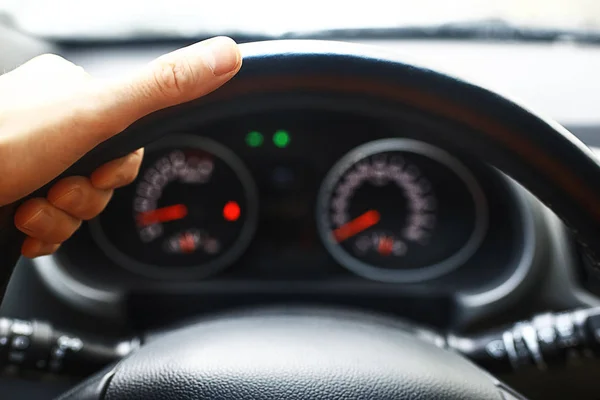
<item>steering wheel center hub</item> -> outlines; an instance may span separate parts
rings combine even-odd
[[[105,392],[105,400],[207,399],[212,398],[237,400],[308,399],[439,399],[501,399],[496,383],[489,375],[459,356],[418,337],[418,332],[394,320],[362,313],[303,309],[287,309],[253,312],[206,320],[160,337],[117,366]]]

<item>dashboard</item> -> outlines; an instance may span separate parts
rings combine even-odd
[[[531,267],[528,247],[532,245],[532,215],[526,193],[513,182],[493,168],[461,154],[459,149],[443,148],[429,142],[427,128],[407,122],[399,125],[361,115],[315,109],[285,109],[259,113],[241,112],[239,116],[205,124],[192,122],[148,147],[137,181],[117,191],[105,212],[82,229],[51,259],[76,279],[93,287],[122,292],[170,292],[237,296],[248,294],[286,294],[302,300],[324,299],[336,293],[344,300],[413,309],[424,322],[443,326],[450,322],[452,300],[481,296]],[[420,298],[427,309],[437,306],[436,312],[423,313],[408,300]],[[391,306],[383,293],[399,298],[397,304]]]

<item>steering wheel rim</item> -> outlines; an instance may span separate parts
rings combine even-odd
[[[600,181],[600,165],[591,151],[564,128],[490,91],[432,71],[403,63],[396,55],[374,48],[340,43],[307,41],[276,41],[243,45],[244,65],[239,75],[217,92],[196,101],[155,113],[139,121],[117,136],[103,143],[66,171],[62,176],[88,173],[101,163],[128,153],[169,132],[169,124],[191,112],[209,112],[213,106],[236,99],[281,94],[336,96],[350,101],[355,98],[394,115],[394,110],[402,110],[452,128],[453,136],[436,138],[443,143],[448,143],[497,167],[519,182],[555,212],[568,226],[594,261],[600,249],[600,186],[585,184]],[[191,349],[200,344],[188,340],[180,344]],[[43,194],[47,186],[34,194]]]
[[[411,109],[432,119],[455,127],[452,138],[438,138],[497,167],[525,187],[558,215],[573,232],[581,243],[595,258],[600,249],[600,186],[585,184],[600,181],[600,165],[594,153],[576,137],[554,121],[547,119],[504,97],[476,85],[427,69],[404,63],[397,54],[374,47],[327,41],[284,40],[242,44],[243,67],[234,79],[216,92],[195,101],[153,113],[137,122],[120,134],[102,143],[57,178],[78,174],[86,174],[104,162],[126,154],[168,133],[168,124],[192,112],[197,113],[241,97],[260,96],[286,93],[349,96],[357,95],[372,102],[391,104],[403,109]],[[44,194],[51,183],[32,195]]]

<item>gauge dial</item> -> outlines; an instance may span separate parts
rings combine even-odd
[[[249,243],[256,226],[257,214],[257,195],[252,179],[240,160],[229,150],[208,139],[191,136],[176,136],[159,142],[148,148],[138,179],[131,188],[134,192],[129,201],[130,207],[111,207],[91,224],[92,233],[108,256],[122,266],[147,275],[163,277],[205,276],[230,264],[242,253]]]
[[[319,195],[317,217],[321,238],[333,257],[343,265],[358,274],[374,280],[397,282],[420,281],[437,277],[463,264],[475,251],[483,238],[487,225],[487,208],[483,193],[473,175],[459,161],[440,149],[418,141],[406,139],[384,139],[363,145],[350,152],[335,165],[325,179]]]

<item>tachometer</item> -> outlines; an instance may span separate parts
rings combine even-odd
[[[318,200],[317,222],[323,242],[334,258],[343,265],[358,274],[376,280],[395,282],[420,281],[437,277],[461,265],[474,253],[483,238],[487,225],[487,209],[484,195],[473,175],[462,163],[442,150],[422,142],[406,139],[385,139],[361,145],[342,158],[332,169],[323,183]]]
[[[133,185],[134,193],[127,204],[113,202],[101,216],[91,224],[92,232],[100,245],[109,257],[122,266],[147,275],[166,277],[193,276],[205,276],[228,265],[238,257],[248,245],[256,226],[257,216],[257,195],[253,181],[243,164],[232,152],[212,140],[191,136],[175,136],[159,142],[147,149],[146,156],[138,179]]]

